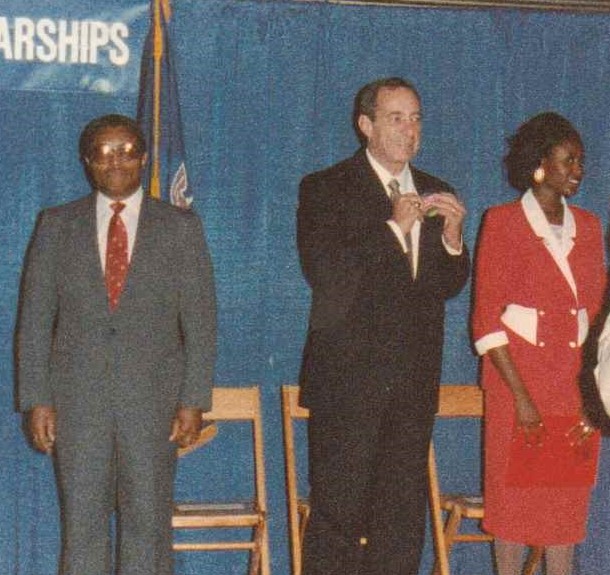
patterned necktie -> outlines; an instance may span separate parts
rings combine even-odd
[[[407,250],[407,257],[411,273],[411,277],[414,278],[414,267],[413,252],[411,234],[410,232],[405,235],[405,242]],[[390,193],[391,201],[394,202],[398,200],[401,197],[400,186],[399,182],[395,179],[393,179],[388,182],[388,188],[390,189]]]
[[[120,202],[113,202],[110,207],[114,212],[109,223],[107,241],[105,271],[105,280],[110,311],[114,311],[118,304],[126,279],[128,268],[128,241],[127,230],[119,213],[125,208],[125,204]]]
[[[390,197],[392,201],[392,202],[396,201],[400,198],[401,194],[400,190],[400,186],[399,182],[395,179],[393,179],[388,182],[388,187],[390,191]]]

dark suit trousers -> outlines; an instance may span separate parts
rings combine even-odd
[[[392,383],[389,379],[379,390],[379,380],[371,379],[370,393],[349,393],[342,398],[338,407],[330,393],[329,402],[321,402],[312,407],[309,425],[310,473],[312,512],[305,539],[303,575],[417,575],[424,540],[427,503],[427,456],[436,405],[434,390],[425,390],[403,378]],[[353,389],[363,389],[362,382],[354,382]]]
[[[175,464],[175,448],[168,440],[170,430],[168,422],[157,421],[138,406],[102,406],[92,409],[90,405],[82,409],[76,406],[58,408],[58,422],[56,459],[63,523],[63,545],[60,575],[106,575],[112,572],[112,542],[110,536],[110,519],[116,507],[117,521],[116,572],[122,575],[172,575],[171,524],[172,493]]]

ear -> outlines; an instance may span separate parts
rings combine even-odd
[[[358,118],[358,126],[361,132],[365,135],[367,139],[370,139],[373,129],[373,123],[371,119],[365,114],[361,114]]]
[[[141,166],[142,170],[146,165],[148,160],[148,155],[149,154],[145,153],[142,155],[141,162]]]

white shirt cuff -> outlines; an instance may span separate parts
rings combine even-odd
[[[445,248],[449,255],[456,256],[458,256],[462,254],[463,248],[463,237],[460,238],[460,245],[459,249],[452,248],[448,243],[447,244],[443,235],[442,237],[442,241]]]
[[[475,348],[478,354],[482,356],[486,353],[491,349],[505,345],[509,343],[508,337],[505,331],[498,331],[486,335],[481,338],[475,342]]]

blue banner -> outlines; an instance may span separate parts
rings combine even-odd
[[[4,0],[0,9],[0,89],[9,90],[92,92],[115,94],[131,94],[138,91],[137,81],[140,56],[148,22],[148,3],[113,0],[101,2],[69,0],[54,3],[46,2],[35,5],[18,0]]]
[[[158,2],[158,12],[155,19],[154,0],[150,9],[150,27],[143,50],[140,77],[140,89],[138,107],[138,120],[146,137],[149,156],[143,181],[145,188],[150,190],[151,195],[183,208],[188,208],[192,201],[188,188],[177,76],[170,37],[170,29],[169,1],[166,7],[162,9],[162,2]]]

